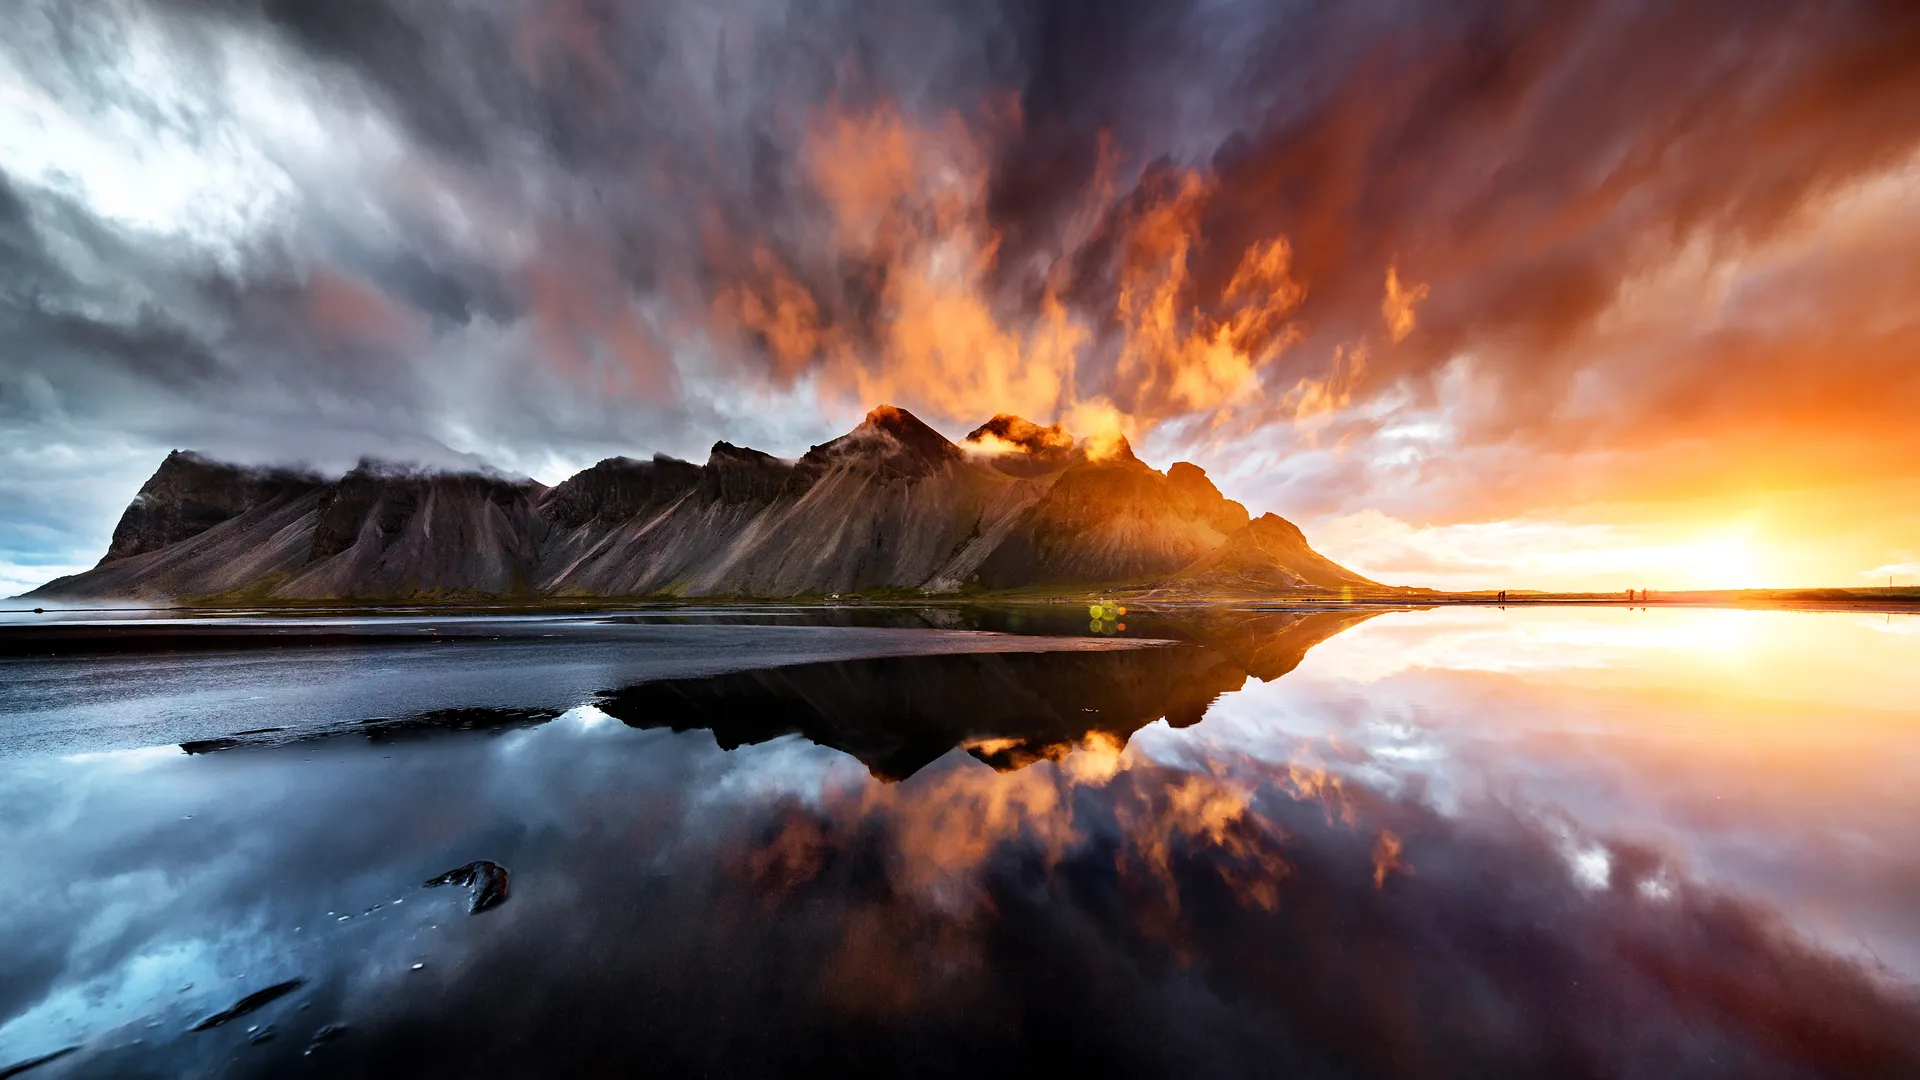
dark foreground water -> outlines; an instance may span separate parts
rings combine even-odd
[[[1036,612],[699,613],[672,615],[22,624],[0,630],[0,1077],[18,1062],[28,1077],[919,1074],[1418,1076],[1920,1076],[1920,619],[1846,614],[1602,608],[1311,613],[1210,611],[1127,617],[1128,629]]]

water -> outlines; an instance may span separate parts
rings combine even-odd
[[[0,1067],[79,1047],[25,1074],[39,1076],[921,1073],[1382,1076],[1915,1076],[1920,1065],[1920,618],[1861,614],[1604,608],[1452,609],[1385,612],[1136,611],[1123,632],[1053,611],[681,612],[677,614],[206,620],[55,640],[26,622],[0,662]]]

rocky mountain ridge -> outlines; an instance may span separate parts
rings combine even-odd
[[[1181,461],[1163,473],[1138,460],[1122,439],[1097,446],[1013,416],[997,416],[957,445],[904,410],[881,405],[853,430],[790,461],[720,441],[701,465],[666,457],[606,459],[551,488],[530,480],[469,473],[432,473],[367,460],[332,482],[308,473],[225,465],[185,451],[170,454],[128,507],[99,566],[41,587],[35,594],[59,598],[318,600],[630,596],[783,597],[914,589],[933,594],[1056,587],[1154,586],[1197,592],[1318,595],[1392,592],[1314,553],[1294,526],[1271,514],[1254,521],[1243,506],[1223,497],[1199,467]]]

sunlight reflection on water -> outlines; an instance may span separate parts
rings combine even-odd
[[[233,1073],[276,1075],[328,1021],[355,1032],[319,1050],[344,1071],[480,1062],[521,1069],[589,1069],[639,1052],[718,1072],[777,1072],[891,1053],[961,1072],[1071,1062],[1123,1072],[1234,1074],[1261,1067],[1421,1076],[1421,1061],[1477,1062],[1487,1070],[1784,1075],[1920,1061],[1913,989],[1920,981],[1920,718],[1920,637],[1884,616],[1680,609],[1451,608],[1374,615],[1210,615],[1186,625],[1195,644],[1111,651],[843,660],[646,684],[493,729],[334,729],[188,757],[173,747],[24,759],[0,768],[0,947],[16,960],[0,977],[0,1064],[79,1043],[69,1075],[168,1074],[224,1057]],[[512,868],[512,899],[479,917],[419,882],[482,857]],[[254,1047],[245,1032],[180,1034],[191,1022],[294,975],[308,985],[259,1012],[285,1036]]]

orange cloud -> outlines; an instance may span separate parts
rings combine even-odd
[[[1382,829],[1379,833],[1372,851],[1374,885],[1376,889],[1384,888],[1384,882],[1391,873],[1397,872],[1409,874],[1413,871],[1402,859],[1403,846],[1399,837],[1390,830]]]
[[[1414,305],[1427,297],[1429,290],[1427,284],[1418,284],[1411,287],[1403,287],[1399,280],[1396,266],[1389,265],[1385,282],[1385,295],[1381,305],[1381,315],[1388,328],[1390,340],[1395,343],[1403,341],[1415,327]]]
[[[419,347],[427,339],[428,327],[418,314],[389,300],[371,284],[353,276],[327,268],[316,268],[309,272],[306,283],[307,315],[315,329],[325,337],[347,346],[392,351]]]
[[[752,255],[752,274],[722,286],[715,296],[714,312],[723,333],[730,324],[747,333],[773,362],[774,374],[783,382],[790,382],[822,356],[841,348],[831,327],[823,325],[821,311],[813,295],[780,266],[776,256],[765,247],[757,247]]]
[[[598,385],[603,392],[655,401],[670,400],[676,376],[667,347],[639,310],[638,301],[624,286],[605,247],[577,234],[564,254],[556,248],[547,250],[524,268],[528,295],[545,358],[570,374]]]
[[[826,395],[847,404],[898,399],[948,419],[1015,413],[1045,420],[1073,418],[1075,429],[1109,451],[1171,416],[1228,408],[1260,409],[1262,371],[1302,336],[1293,318],[1307,291],[1292,273],[1292,249],[1285,237],[1269,236],[1247,246],[1213,301],[1205,302],[1191,262],[1214,181],[1201,172],[1181,171],[1123,215],[1112,217],[1114,159],[1105,154],[1069,231],[1082,244],[1108,229],[1117,241],[1117,282],[1110,304],[1094,311],[1064,295],[1066,260],[1056,261],[1031,303],[1010,306],[997,300],[1002,236],[991,217],[989,152],[993,126],[1020,123],[1012,109],[974,127],[952,114],[933,124],[915,123],[891,106],[862,111],[826,109],[810,122],[803,159],[814,189],[829,212],[824,247],[797,257],[820,265],[798,272],[758,239],[747,262],[724,272],[713,303],[716,331],[760,351],[783,382],[808,373]],[[1335,360],[1349,383],[1358,370],[1353,353]]]

